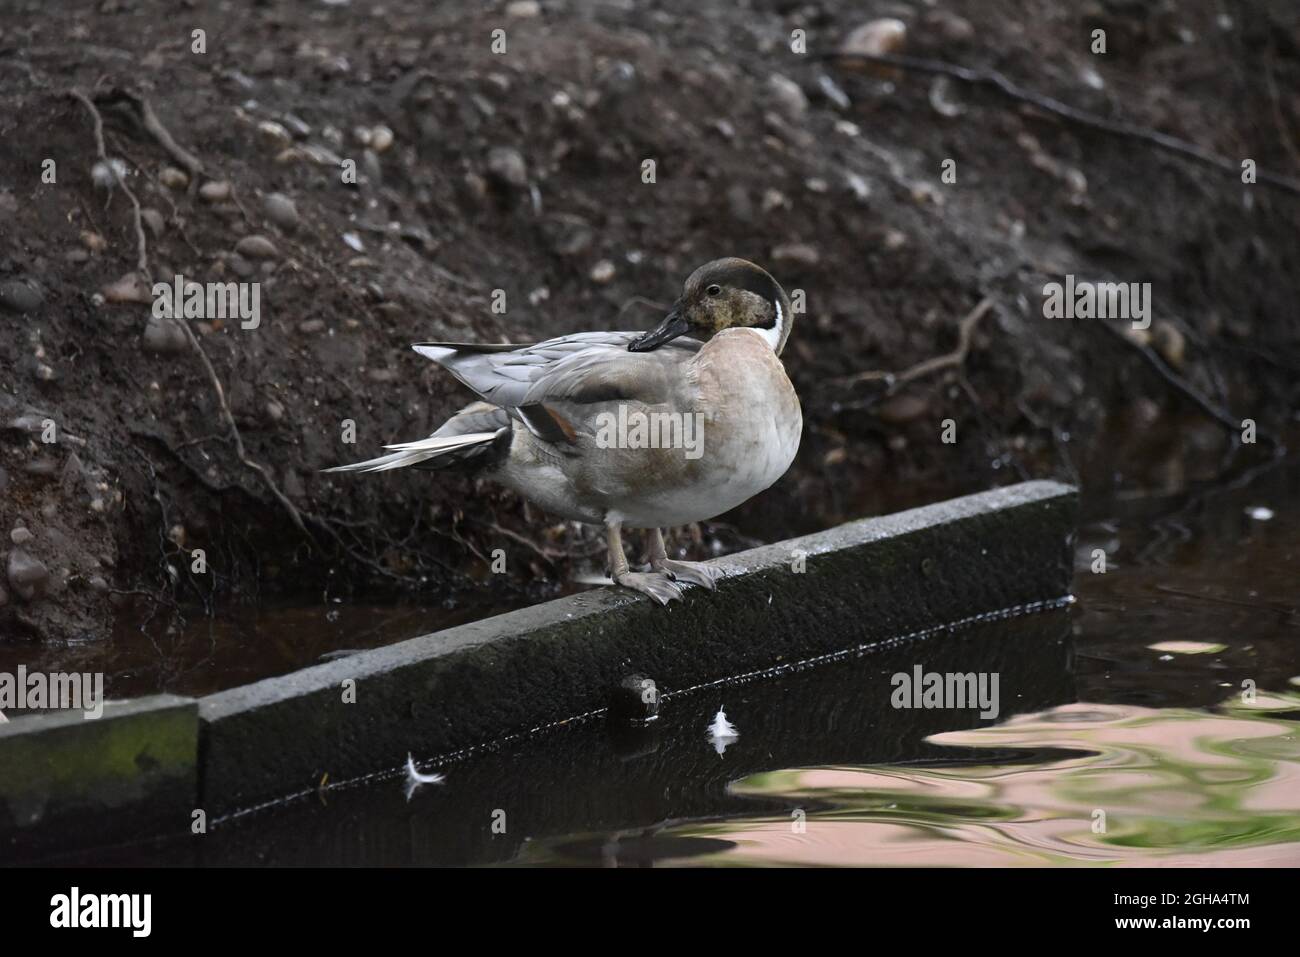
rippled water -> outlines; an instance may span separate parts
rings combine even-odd
[[[1278,716],[1300,706],[1300,697],[1268,696],[1252,705],[1217,714],[1196,710],[1077,704],[1017,717],[1000,726],[934,735],[929,740],[937,745],[977,749],[1069,750],[1059,760],[1016,763],[968,757],[958,764],[938,767],[845,766],[790,769],[745,776],[729,785],[731,794],[814,808],[799,827],[793,814],[737,816],[719,822],[674,824],[655,834],[668,850],[674,840],[713,840],[718,850],[688,859],[696,864],[869,865],[909,866],[1132,865],[1295,865],[1300,862],[1300,731],[1295,722]]]

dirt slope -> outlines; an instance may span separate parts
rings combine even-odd
[[[1300,176],[1300,17],[1293,3],[1087,3],[1005,0],[965,3],[537,4],[268,2],[255,4],[105,0],[93,6],[28,3],[0,11],[0,553],[0,640],[67,639],[104,635],[114,611],[401,587],[451,602],[478,592],[557,588],[593,541],[496,489],[461,478],[320,476],[319,468],[375,454],[383,443],[425,435],[468,398],[462,387],[407,348],[420,339],[528,340],[585,328],[649,328],[691,268],[721,254],[754,258],[807,300],[785,360],[805,405],[806,433],[797,466],[774,490],[694,535],[703,547],[733,548],[906,503],[1033,475],[1123,481],[1139,458],[1160,483],[1186,483],[1229,437],[1143,359],[1143,344],[1215,406],[1280,433],[1300,402],[1300,196],[1046,114],[987,90],[908,71],[885,79],[790,50],[792,30],[804,29],[811,52],[835,50],[856,26],[880,16],[904,21],[909,54],[999,69],[1017,82],[1085,109],[1139,123],[1286,176]],[[106,144],[141,206],[148,269],[154,280],[259,281],[261,325],[191,320],[195,340],[152,318],[150,301],[127,285],[140,253],[132,205],[122,189],[96,186],[92,110],[66,93],[75,86],[99,106]],[[1044,318],[1042,286],[1065,276],[1152,284],[1155,324],[1137,343],[1110,334],[1096,321]],[[975,328],[964,364],[884,397],[879,381],[851,382],[863,370],[899,370],[957,346],[959,320],[986,295],[996,304]],[[170,152],[142,123],[146,102],[180,149]],[[220,382],[245,452],[240,453],[197,344]],[[509,575],[490,576],[485,558],[498,546],[509,553]],[[1107,53],[1090,52],[1092,30],[1106,30]],[[940,180],[943,160],[955,159],[956,184]],[[343,182],[343,160],[356,161],[357,183]],[[941,442],[944,419],[954,420],[957,442]],[[187,154],[203,168],[183,181]]]

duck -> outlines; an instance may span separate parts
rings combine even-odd
[[[777,281],[762,267],[740,258],[721,258],[704,264],[689,274],[677,299],[656,327],[644,332],[606,331],[579,332],[528,345],[421,342],[411,348],[442,367],[478,396],[425,439],[385,446],[387,454],[366,461],[329,468],[326,472],[378,472],[407,468],[469,472],[496,481],[556,517],[605,528],[610,579],[663,605],[681,598],[688,585],[714,590],[723,573],[716,564],[669,559],[661,529],[713,519],[769,488],[788,471],[798,450],[802,432],[801,403],[780,359],[795,320],[790,299]],[[633,570],[624,552],[623,530],[645,530],[648,571]]]

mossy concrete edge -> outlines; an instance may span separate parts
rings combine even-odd
[[[0,844],[18,853],[128,841],[151,834],[185,831],[197,805],[198,701],[168,694],[105,704],[102,717],[87,720],[81,711],[60,711],[13,718],[0,726]]]

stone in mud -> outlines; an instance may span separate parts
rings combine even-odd
[[[236,244],[235,251],[243,256],[252,259],[263,259],[268,260],[277,258],[279,254],[275,245],[267,237],[259,235],[251,235],[243,238]]]
[[[153,300],[151,288],[137,272],[129,272],[117,280],[102,287],[100,292],[108,302],[129,303],[152,304]]]
[[[301,221],[296,205],[292,199],[281,193],[270,193],[263,198],[263,208],[267,218],[280,227],[287,230],[295,230]]]
[[[182,353],[188,347],[188,338],[176,319],[151,316],[146,325],[142,338],[142,349],[148,353],[164,355]]]
[[[92,230],[83,230],[80,234],[80,239],[86,249],[93,253],[98,253],[107,248],[107,242],[101,234]]]
[[[286,113],[281,117],[281,121],[284,125],[296,139],[304,139],[310,135],[312,131],[312,127],[301,118],[295,114],[291,113]]]
[[[215,203],[227,201],[232,196],[232,188],[230,183],[226,181],[210,181],[203,184],[199,190],[200,197],[207,202]]]
[[[7,576],[9,584],[17,595],[25,601],[33,601],[43,595],[49,583],[50,573],[47,566],[20,547],[16,547],[10,551],[7,564]]]
[[[177,191],[183,190],[188,186],[190,179],[187,173],[180,169],[173,167],[165,167],[160,171],[159,178],[160,183],[169,189]]]
[[[23,314],[31,312],[40,307],[44,301],[44,295],[41,289],[32,279],[14,279],[0,283],[0,307],[16,313]]]
[[[496,147],[489,151],[487,162],[488,171],[491,177],[500,184],[517,189],[526,188],[528,180],[526,163],[518,150],[508,147]]]
[[[370,141],[370,147],[377,153],[383,153],[390,149],[394,141],[394,135],[392,130],[386,126],[381,125],[375,127],[371,130]]]
[[[165,221],[163,216],[158,210],[151,208],[146,208],[141,211],[141,219],[155,237],[161,236],[165,228]]]
[[[907,39],[907,26],[900,20],[892,18],[882,18],[868,22],[852,30],[840,46],[840,52],[848,56],[842,65],[847,69],[870,73],[883,78],[895,78],[900,75],[897,69],[872,63],[862,59],[856,59],[855,55],[872,56],[901,54]]]
[[[975,29],[969,20],[957,15],[941,10],[937,10],[927,14],[923,21],[926,28],[936,33],[944,39],[955,44],[966,43],[975,37]]]
[[[33,540],[35,536],[26,527],[19,526],[11,530],[10,537],[14,545],[21,546],[25,545]]]
[[[293,138],[289,130],[281,124],[274,121],[261,121],[257,127],[258,133],[266,142],[273,146],[283,148],[292,144]]]
[[[894,397],[880,404],[876,410],[876,416],[882,422],[893,425],[900,425],[912,422],[924,416],[929,410],[929,403],[926,398],[913,394],[902,394]]]
[[[809,104],[806,96],[797,83],[780,74],[773,74],[769,79],[769,87],[774,104],[788,119],[799,120],[807,113]]]
[[[820,261],[820,256],[816,248],[808,244],[800,243],[792,243],[778,246],[772,250],[772,259],[776,264],[807,268],[815,267]]]
[[[53,458],[44,456],[29,460],[23,464],[22,469],[24,473],[43,478],[52,477],[57,470],[57,463]]]
[[[251,262],[236,253],[231,253],[225,260],[227,265],[235,275],[243,279],[247,279],[254,274],[255,268]]]

